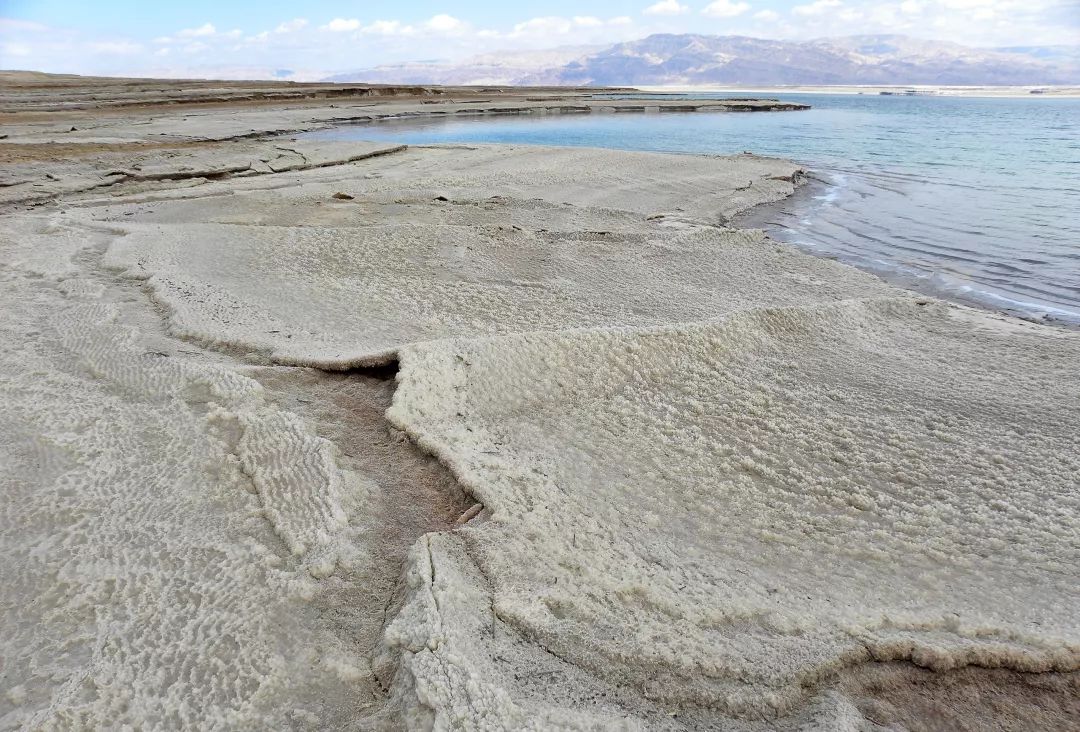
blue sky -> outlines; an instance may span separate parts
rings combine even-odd
[[[123,0],[0,0],[0,68],[29,68],[56,72],[182,75],[198,71],[241,76],[287,68],[297,78],[316,78],[329,72],[366,68],[382,63],[436,59],[452,60],[487,52],[612,43],[658,32],[691,32],[796,39],[864,33],[900,33],[979,46],[1080,43],[1080,0],[691,0],[499,2],[435,0],[415,2],[346,2],[265,0],[259,3],[201,0],[162,2]]]

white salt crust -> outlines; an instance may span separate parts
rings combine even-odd
[[[485,147],[411,150],[349,166],[92,201],[64,216],[14,215],[3,232],[0,419],[3,503],[0,619],[11,632],[0,644],[0,728],[324,728],[357,719],[350,703],[378,677],[391,688],[387,713],[364,725],[426,729],[866,729],[870,722],[830,684],[837,673],[874,660],[903,659],[938,670],[970,665],[1045,672],[1077,669],[1080,503],[1080,336],[911,297],[863,273],[721,225],[737,212],[791,192],[795,165],[747,156],[712,158],[593,151]],[[274,405],[235,360],[158,334],[139,285],[160,308],[171,334],[249,361],[338,368],[400,359],[399,388],[387,417],[447,464],[484,509],[458,532],[423,536],[405,562],[405,599],[373,659],[328,631],[340,618],[319,614],[310,602],[354,562],[382,555],[355,517],[374,501],[380,486],[339,466],[334,447],[298,414]]]
[[[399,388],[388,416],[446,463],[488,511],[488,521],[468,530],[472,556],[490,582],[493,614],[562,659],[674,705],[708,705],[739,717],[787,714],[817,685],[845,666],[897,658],[942,671],[969,664],[1032,671],[1068,671],[1080,667],[1080,585],[1075,581],[1080,552],[1080,390],[1075,379],[1080,339],[1026,326],[999,325],[976,313],[939,304],[885,299],[741,313],[713,323],[646,330],[596,330],[420,344],[402,349]],[[431,555],[436,577],[455,558]]]
[[[336,467],[333,444],[315,436],[294,416],[267,404],[258,383],[229,368],[154,352],[138,328],[116,322],[126,303],[105,298],[110,287],[100,280],[74,277],[60,246],[53,262],[38,249],[82,238],[82,250],[94,243],[92,235],[38,218],[10,250],[25,267],[0,269],[0,336],[7,345],[0,354],[0,462],[5,466],[1,478],[0,539],[6,560],[0,564],[0,624],[4,629],[0,675],[0,729],[200,728],[217,729],[311,728],[317,706],[305,695],[308,686],[345,696],[340,663],[325,652],[325,639],[295,619],[315,591],[314,579],[331,574],[344,552],[342,486],[363,484]]]

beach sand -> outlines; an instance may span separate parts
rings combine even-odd
[[[20,79],[4,88],[0,247],[0,496],[0,624],[0,729],[167,728],[246,729],[1031,729],[1076,729],[1080,719],[1080,334],[924,297],[729,224],[739,213],[789,196],[805,174],[796,163],[750,155],[724,157],[500,146],[412,146],[291,140],[287,134],[350,119],[466,109],[488,113],[596,105],[573,91],[391,89],[343,101],[318,87],[286,100],[253,83],[212,92],[171,83]],[[169,104],[127,103],[158,88]],[[99,98],[70,105],[81,83]]]

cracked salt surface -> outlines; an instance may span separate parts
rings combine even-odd
[[[1077,697],[1066,672],[1078,668],[1080,532],[1080,336],[910,296],[863,273],[718,225],[745,207],[787,194],[795,167],[783,161],[488,147],[406,151],[348,166],[303,172],[298,187],[259,177],[118,200],[91,201],[65,218],[24,214],[5,232],[3,385],[4,504],[0,534],[9,557],[0,578],[13,591],[0,605],[13,661],[2,670],[0,727],[324,727],[512,729],[868,728],[872,719],[903,721],[906,688],[952,711],[947,682],[1011,697],[1011,720],[1051,727],[1080,713],[1045,700]],[[451,468],[470,500],[381,424],[390,389],[357,374],[323,375],[300,366],[339,368],[395,360],[402,364],[388,419]],[[999,677],[962,675],[966,666],[1039,673],[1046,686],[995,686]],[[461,529],[446,530],[476,499],[484,509]],[[910,663],[934,669],[936,682],[921,680]]]

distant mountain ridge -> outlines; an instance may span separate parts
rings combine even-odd
[[[346,82],[360,79],[374,83],[408,83],[458,85],[464,84],[493,85],[515,84],[517,80],[555,69],[559,69],[577,60],[602,51],[607,47],[602,46],[566,46],[547,50],[529,51],[495,52],[472,57],[458,64],[433,61],[404,63],[377,67],[369,70],[337,74],[323,80],[334,82]]]
[[[714,36],[690,34],[658,34],[608,47],[563,48],[544,51],[493,53],[456,63],[398,64],[333,76],[329,81],[363,81],[383,83],[622,85],[695,85],[718,84],[761,85],[859,84],[1008,85],[1080,84],[1080,46],[1030,47],[980,49],[947,42],[922,40],[900,35],[870,35],[820,39],[804,42],[781,41],[738,36]]]

